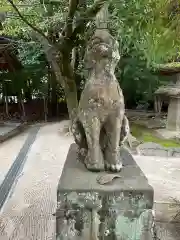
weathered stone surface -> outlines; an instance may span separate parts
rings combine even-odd
[[[86,168],[92,171],[103,171],[107,169],[111,171],[120,171],[122,167],[122,162],[121,157],[119,154],[119,145],[121,145],[129,132],[129,124],[125,114],[124,97],[114,72],[117,64],[120,58],[119,51],[119,44],[112,36],[107,29],[97,29],[91,39],[87,47],[85,58],[86,67],[88,71],[88,74],[86,82],[80,98],[77,114],[72,126],[72,131],[81,153],[81,149],[85,149],[86,154],[83,157]]]
[[[176,157],[180,158],[180,148],[171,148],[171,155],[172,157]]]
[[[103,185],[99,184],[97,180],[98,177],[109,173],[105,172],[96,173],[88,171],[82,163],[76,160],[77,156],[77,144],[72,144],[69,151],[59,183],[57,191],[57,196],[58,206],[56,214],[56,227],[57,239],[66,239],[65,236],[71,236],[73,240],[76,239],[106,239],[129,240],[131,237],[136,235],[136,239],[145,240],[152,240],[153,238],[152,230],[154,218],[152,213],[153,199],[154,192],[152,188],[148,183],[147,179],[130,154],[124,149],[121,150],[121,156],[124,166],[119,174],[120,177],[107,184]]]
[[[70,191],[75,189],[79,191],[88,191],[88,189],[93,189],[93,191],[111,192],[124,190],[127,191],[131,191],[132,189],[135,191],[143,191],[143,190],[152,192],[152,187],[148,185],[147,179],[144,174],[134,160],[130,153],[128,153],[126,149],[121,149],[121,155],[123,163],[124,168],[119,174],[121,178],[114,181],[114,183],[107,186],[102,186],[97,183],[96,178],[101,175],[108,174],[108,172],[101,172],[99,173],[87,171],[83,164],[79,160],[77,154],[78,149],[76,144],[72,144],[69,151],[66,162],[64,166],[63,172],[59,183],[58,190],[62,192],[64,188],[65,192]],[[73,181],[69,181],[69,175]]]
[[[140,144],[137,148],[137,150],[140,155],[149,156],[155,156],[168,157],[169,155],[169,150],[166,148],[165,148],[159,144],[158,144],[151,142],[145,142],[147,143]]]
[[[146,122],[146,124],[147,128],[152,129],[165,128],[166,124],[166,119],[158,118],[152,118],[150,119]]]
[[[180,106],[179,108],[180,104],[180,98],[179,96],[177,97],[171,97],[170,99],[169,108],[168,106],[168,111],[167,126],[166,126],[168,130],[174,131],[178,131],[179,133],[180,127]]]
[[[6,122],[0,125],[0,143],[1,143],[15,136],[23,131],[27,128],[27,124],[26,123],[20,124],[22,123],[16,123]]]
[[[137,147],[137,151],[139,155],[149,156],[153,156],[168,157],[180,157],[180,148],[169,148],[171,147],[166,148],[158,144],[151,142],[147,142],[142,144],[141,144]]]
[[[161,137],[165,139],[173,139],[179,141],[180,139],[180,132],[176,131],[172,131],[167,129],[168,128],[163,128],[165,129],[156,129],[155,132]]]

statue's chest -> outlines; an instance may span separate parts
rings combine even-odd
[[[122,92],[118,83],[118,82],[115,81],[111,82],[106,82],[101,81],[97,82],[90,82],[86,85],[84,89],[83,94],[86,98],[100,99],[104,99],[108,100],[109,99],[114,100],[119,99],[119,98],[122,94]]]

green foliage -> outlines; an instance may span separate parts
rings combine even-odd
[[[19,45],[19,58],[22,63],[24,68],[23,69],[21,75],[22,73],[23,78],[28,79],[28,78],[32,80],[32,87],[35,88],[40,84],[40,80],[47,74],[47,62],[45,57],[44,52],[41,46],[41,45],[31,41],[32,42],[24,42],[20,44]]]
[[[117,72],[117,76],[119,80],[124,93],[126,103],[130,105],[130,106],[135,105],[143,101],[145,103],[153,99],[153,93],[159,82],[159,80],[158,76],[154,75],[153,74],[150,69],[146,67],[146,62],[141,59],[141,58],[137,56],[132,54],[131,56],[127,57],[122,57],[121,61],[118,69],[121,70]]]
[[[180,35],[179,27],[180,17],[171,7],[171,0],[112,0],[110,7],[111,15],[109,19],[109,28],[120,43],[121,60],[117,69],[117,76],[124,91],[125,99],[131,103],[146,102],[153,99],[153,93],[162,79],[154,75],[152,69],[154,65],[168,61],[179,55],[180,49]],[[42,79],[47,75],[46,61],[44,51],[39,43],[32,40],[32,36],[33,30],[22,20],[8,3],[7,0],[1,0],[0,5],[1,10],[8,12],[8,16],[3,25],[5,29],[1,32],[6,35],[17,36],[29,42],[28,44],[19,42],[19,57],[23,64],[24,68],[22,72],[17,74],[24,80],[19,80],[18,85],[25,88],[27,79],[31,79],[33,89],[38,89],[43,83]],[[53,5],[49,4],[41,4],[39,0],[22,1],[18,0],[12,1],[17,5],[19,10],[26,20],[46,34],[49,29],[55,32],[59,32],[62,28],[66,18],[66,14],[68,10],[68,1],[63,0],[58,3]],[[93,21],[86,29],[85,34],[79,38],[84,41],[78,49],[79,57],[79,62],[75,71],[78,88],[82,88],[84,79],[83,70],[83,59],[85,44],[92,33],[94,28]],[[87,5],[90,5],[95,1],[87,0]],[[46,89],[46,86],[41,87]],[[45,92],[44,90],[39,92]],[[26,4],[26,6],[21,5]]]
[[[42,45],[35,43],[37,42],[29,41],[27,42],[19,42],[18,46],[19,54],[19,56],[18,54],[20,60],[25,67],[31,65],[41,65],[42,63],[45,64],[46,60],[44,53],[44,51],[41,46]]]
[[[39,0],[35,0],[25,1],[15,0],[17,1],[13,1],[16,5],[19,11],[26,20],[31,24],[39,29],[43,32],[45,33],[51,28],[55,30],[56,28],[61,27],[62,27],[62,21],[64,24],[67,10],[68,10],[68,2],[66,1],[61,1],[60,4],[50,5],[41,4]],[[8,2],[7,0],[3,0],[0,4],[0,6],[3,11],[7,11],[7,17],[5,22],[4,23],[4,28],[2,32],[8,35],[31,39],[33,30],[20,18],[16,12]],[[49,11],[52,11],[52,16],[49,15]]]
[[[117,71],[117,75],[124,92],[126,102],[130,102],[130,105],[143,101],[144,103],[153,99],[153,93],[161,81],[165,81],[165,78],[157,76],[153,73],[153,67],[160,63],[168,62],[170,60],[179,55],[180,49],[180,35],[176,24],[180,19],[179,15],[174,15],[173,19],[169,20],[170,10],[170,5],[171,1],[167,0],[134,0],[130,1],[126,0],[113,0],[110,7],[111,15],[111,19],[109,25],[113,35],[118,39],[120,46],[121,59]]]
[[[112,12],[112,25],[114,30],[121,44],[121,51],[122,55],[126,55],[133,50],[141,52],[143,56],[144,56],[148,66],[165,61],[173,57],[179,53],[180,49],[180,39],[179,30],[176,24],[180,22],[179,14],[175,15],[170,21],[169,17],[171,12],[170,9],[172,1],[168,0],[134,0],[130,1],[126,0],[114,0],[113,3],[114,8]]]
[[[8,84],[9,88],[8,94],[11,95],[18,95],[21,91],[22,88],[26,93],[27,89],[27,80],[31,80],[31,88],[34,89],[42,88],[43,81],[41,81],[43,77],[47,74],[47,64],[46,59],[44,55],[44,51],[42,50],[41,45],[34,42],[25,42],[19,41],[18,44],[18,53],[19,51],[18,57],[21,62],[24,68],[20,70],[15,72],[5,72],[1,74],[2,79],[7,79],[9,80]]]
[[[34,90],[33,95],[38,98],[48,97],[48,76],[46,75],[44,75],[41,80],[42,81],[39,81],[37,86],[36,86],[37,88],[34,87]]]

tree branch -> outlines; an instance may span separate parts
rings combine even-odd
[[[80,19],[76,26],[76,27],[73,32],[71,36],[71,39],[74,40],[76,39],[77,35],[83,32],[86,24],[90,21],[89,20],[96,16],[96,15],[101,9],[108,0],[97,0],[85,13],[81,15]]]
[[[46,39],[41,35],[36,33],[36,37],[42,45],[48,62],[52,68],[55,74],[56,78],[56,79],[61,85],[64,89],[65,84],[61,73],[60,64],[58,64],[57,59],[58,51],[55,46],[54,44],[52,47],[49,43],[47,39]]]
[[[72,33],[73,29],[73,20],[76,10],[77,10],[78,0],[69,0],[69,9],[67,19],[66,25],[62,33],[63,36],[65,32],[66,37],[70,37]]]
[[[10,3],[13,8],[17,13],[22,20],[23,21],[31,28],[36,32],[38,33],[49,41],[47,37],[41,30],[34,26],[30,23],[28,22],[26,18],[22,15],[16,6],[13,2],[12,0],[5,0]]]
[[[90,8],[86,10],[84,14],[81,14],[79,19],[76,23],[76,26],[72,34],[67,37],[62,34],[57,44],[57,47],[62,54],[64,53],[71,52],[73,48],[77,46],[82,41],[79,41],[78,34],[82,34],[85,29],[86,24],[95,17],[96,17],[96,15],[107,2],[109,0],[97,0]]]
[[[79,21],[78,21],[74,30],[71,34],[67,37],[74,41],[75,40],[77,35],[83,32],[86,24],[94,17],[96,16],[96,15],[99,11],[104,5],[108,0],[97,0],[90,8],[86,10],[86,12],[80,15]],[[65,35],[66,27],[65,27],[62,32],[62,33],[60,34]],[[72,1],[74,0],[70,0]]]

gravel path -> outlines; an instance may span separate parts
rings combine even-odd
[[[51,213],[55,213],[56,205],[56,189],[58,182],[69,147],[72,141],[72,137],[68,136],[60,137],[63,133],[61,133],[61,129],[64,125],[64,122],[56,124],[50,124],[41,128],[33,145],[27,159],[26,164],[11,197],[5,205],[0,216],[0,239],[5,240],[39,240],[54,239],[55,227],[55,220]]]
[[[23,168],[27,158],[26,159],[27,154],[35,140],[39,129],[40,129],[40,125],[37,125],[30,128],[29,133],[19,153],[15,159],[9,170],[0,186],[0,209],[1,209],[5,202],[10,192],[11,192],[12,186],[14,186],[17,178]]]
[[[149,184],[153,186],[154,190],[154,197],[156,201],[161,202],[171,202],[171,198],[173,198],[180,199],[180,162],[178,158],[162,157],[156,157],[138,156],[134,156],[135,159],[137,163],[145,174],[149,181]]]
[[[22,133],[22,134],[12,138],[12,139],[9,140],[0,144],[0,184],[1,184],[5,177],[14,160],[18,155],[20,151],[20,150],[24,143],[27,137],[28,133],[26,132]]]

